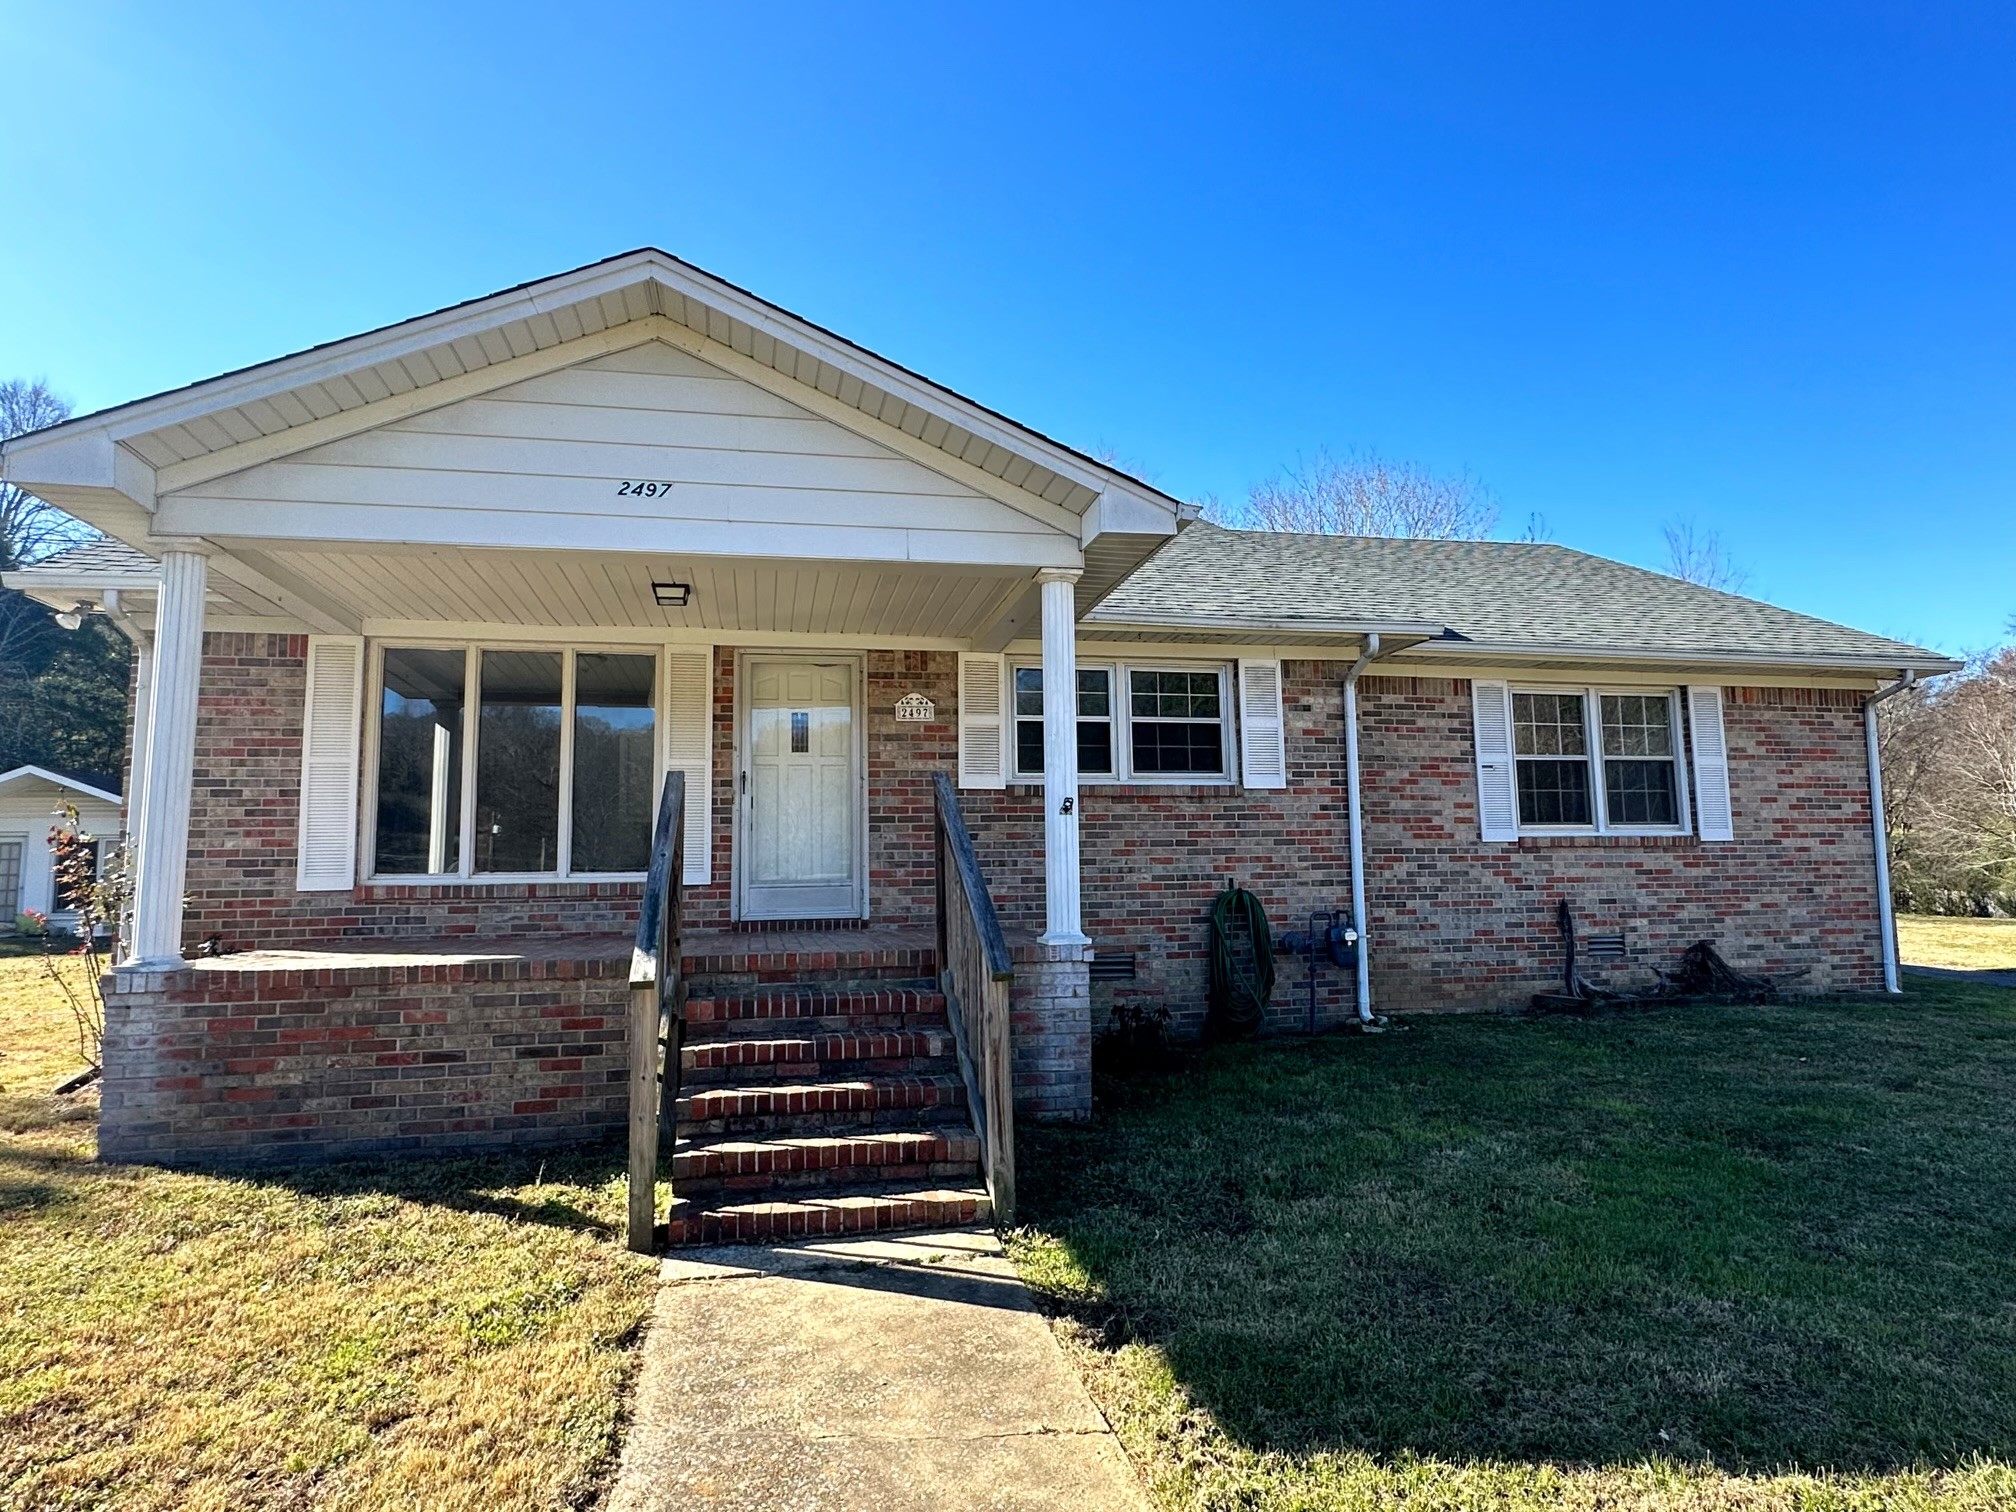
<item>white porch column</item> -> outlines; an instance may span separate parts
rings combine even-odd
[[[1055,569],[1040,573],[1044,751],[1046,929],[1039,939],[1044,945],[1081,946],[1090,943],[1081,926],[1080,843],[1076,739],[1077,687],[1075,656],[1075,586],[1079,571]]]
[[[141,801],[136,828],[138,867],[130,966],[151,970],[173,969],[184,964],[181,947],[204,607],[207,588],[207,560],[201,552],[172,548],[163,552],[154,641],[154,663]]]

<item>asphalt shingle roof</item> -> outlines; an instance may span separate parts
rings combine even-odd
[[[1234,530],[1199,521],[1154,555],[1087,617],[1087,624],[1195,623],[1213,618],[1305,624],[1313,631],[1401,621],[1426,622],[1482,647],[1507,651],[1573,648],[1612,653],[1649,652],[1826,661],[1855,658],[1926,667],[1944,659],[1919,647],[1551,544],[1348,537]],[[70,548],[23,572],[131,574],[153,570],[154,560],[112,539],[100,539]]]
[[[1430,621],[1465,639],[1496,649],[1572,647],[1605,652],[1651,651],[1802,659],[1897,658],[1906,665],[1940,661],[1935,652],[1552,544],[1344,537],[1226,529],[1201,521],[1189,527],[1126,580],[1087,617],[1090,622],[1143,623],[1208,616],[1337,625]]]
[[[102,537],[63,549],[49,557],[17,570],[26,573],[44,572],[69,576],[88,573],[125,574],[151,573],[158,565],[154,559],[110,537]]]

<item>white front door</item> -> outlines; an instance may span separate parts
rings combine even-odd
[[[744,768],[738,777],[742,815],[739,874],[742,917],[749,919],[854,918],[864,914],[860,763],[859,662],[854,658],[751,655],[742,660],[744,726],[740,746]]]

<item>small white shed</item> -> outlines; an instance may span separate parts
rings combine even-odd
[[[121,796],[80,780],[34,766],[24,765],[0,774],[0,932],[12,932],[19,914],[30,911],[47,915],[53,928],[70,929],[75,923],[74,913],[57,906],[53,854],[48,841],[58,802],[67,798],[79,811],[79,828],[98,842],[100,860],[123,833]]]

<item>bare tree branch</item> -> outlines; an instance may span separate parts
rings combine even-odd
[[[1737,566],[1716,532],[1699,532],[1694,521],[1690,518],[1670,522],[1662,528],[1667,550],[1666,573],[1687,582],[1730,593],[1740,593],[1750,580],[1748,572]]]
[[[1372,452],[1347,453],[1341,460],[1319,450],[1313,461],[1286,470],[1255,485],[1243,505],[1227,507],[1207,500],[1207,513],[1226,524],[1246,528],[1302,533],[1444,539],[1484,539],[1495,528],[1500,510],[1490,490],[1470,474],[1439,475],[1418,464],[1391,462]]]

